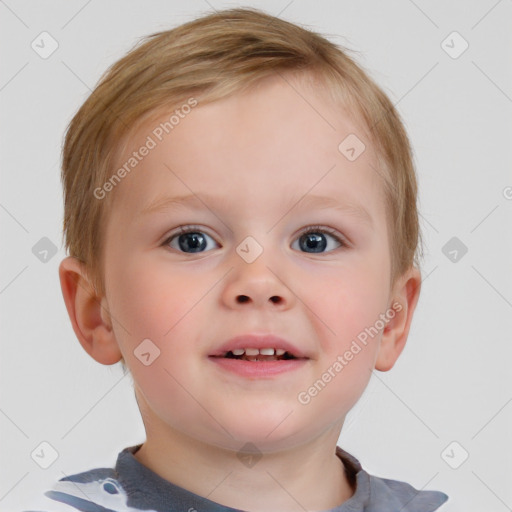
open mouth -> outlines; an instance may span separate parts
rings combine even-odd
[[[232,348],[231,350],[216,352],[218,353],[210,356],[211,360],[218,364],[220,368],[250,379],[273,378],[279,374],[284,374],[288,372],[296,370],[304,366],[309,357],[302,357],[302,354],[294,354],[284,348]]]
[[[290,352],[281,348],[234,348],[233,350],[229,350],[221,355],[210,356],[223,359],[238,359],[242,361],[286,361],[292,359],[307,359],[307,358],[295,356]]]
[[[236,349],[229,351],[223,356],[216,356],[231,359],[236,359],[248,361],[272,361],[296,359],[299,359],[289,352],[282,349]]]

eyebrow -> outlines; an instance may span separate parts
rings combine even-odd
[[[293,210],[310,209],[316,209],[320,210],[333,209],[353,216],[373,227],[373,219],[369,212],[362,204],[351,201],[340,202],[334,198],[308,194],[302,198],[292,201],[285,215]],[[217,206],[221,208],[226,203],[225,199],[216,197],[208,194],[188,194],[173,197],[169,196],[159,197],[141,210],[140,214],[146,216],[151,214],[165,212],[185,208],[197,208],[206,207],[208,210]]]

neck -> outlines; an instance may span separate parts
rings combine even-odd
[[[148,434],[148,439],[134,456],[141,463],[166,480],[191,492],[228,507],[255,512],[264,512],[277,509],[281,512],[293,512],[307,510],[326,510],[337,507],[350,498],[354,492],[347,479],[342,460],[334,454],[341,427],[337,426],[306,444],[283,451],[267,452],[252,458],[239,458],[237,452],[208,444],[172,429],[166,431],[165,436]]]

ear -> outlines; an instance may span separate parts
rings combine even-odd
[[[412,265],[409,270],[402,275],[397,281],[391,295],[393,299],[389,307],[395,311],[395,316],[388,322],[384,328],[381,342],[375,365],[376,370],[387,371],[393,367],[404,347],[406,343],[414,311],[419,297],[421,285],[421,275],[419,270]]]
[[[105,365],[111,365],[117,363],[122,356],[115,338],[106,297],[97,296],[94,288],[88,278],[84,263],[73,257],[66,257],[59,265],[59,276],[63,295],[67,310],[75,333],[85,351],[98,362]]]

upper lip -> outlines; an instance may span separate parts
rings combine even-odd
[[[224,356],[230,351],[235,349],[252,348],[260,349],[265,348],[269,348],[282,349],[297,358],[309,358],[304,352],[287,340],[271,334],[241,334],[243,335],[236,336],[227,341],[211,353],[210,356]]]

